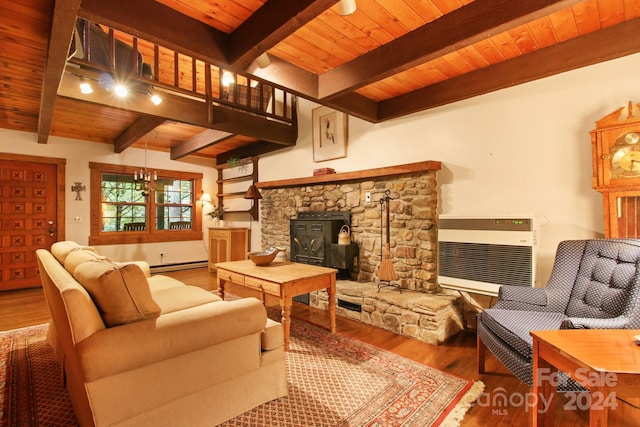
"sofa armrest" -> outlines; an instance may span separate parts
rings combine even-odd
[[[267,322],[266,310],[259,300],[253,297],[232,301],[218,301],[170,313],[156,318],[104,329],[75,345],[84,377],[87,382],[137,368],[201,349],[240,337],[259,333],[264,330]]]
[[[613,318],[579,318],[571,317],[564,319],[560,326],[560,329],[622,329],[630,327],[630,319],[626,315]]]

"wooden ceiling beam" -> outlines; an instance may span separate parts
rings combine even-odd
[[[323,99],[346,93],[419,65],[497,34],[550,13],[569,7],[585,0],[520,0],[516,2],[509,0],[476,0],[392,41],[377,48],[343,65],[328,71],[319,76],[318,98]]]
[[[41,93],[38,121],[37,142],[43,144],[47,143],[52,124],[58,87],[63,75],[75,24],[81,0],[56,0],[53,12],[52,22]]]
[[[143,115],[138,118],[117,137],[114,142],[114,152],[118,153],[122,152],[144,136],[166,121],[162,117]]]
[[[173,160],[177,160],[188,155],[193,154],[202,149],[222,142],[234,136],[234,134],[227,132],[214,129],[208,129],[185,141],[171,149],[170,158]]]
[[[261,139],[287,146],[295,145],[297,137],[297,131],[295,126],[279,122],[266,120],[262,117],[251,114],[245,113],[239,110],[214,105],[213,108],[212,122],[208,127],[253,138]]]
[[[283,145],[261,140],[223,153],[216,156],[216,166],[224,165],[232,158],[244,159],[250,157],[255,157],[275,151],[284,149],[289,147]]]
[[[263,5],[230,35],[229,63],[241,69],[245,69],[259,56],[289,36],[335,4],[337,0],[270,0]]]
[[[632,20],[573,39],[500,63],[399,96],[379,103],[378,121],[384,121],[480,95],[595,64],[640,52],[640,37],[636,37],[640,30],[640,17]]]

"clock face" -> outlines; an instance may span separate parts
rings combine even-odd
[[[640,176],[640,146],[636,147],[632,145],[627,147],[620,148],[612,155],[611,162],[612,178],[617,178],[636,177]]]

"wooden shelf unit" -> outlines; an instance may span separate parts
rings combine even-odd
[[[218,203],[221,208],[224,208],[224,198],[243,198],[246,193],[246,190],[258,180],[258,158],[254,157],[244,159],[236,164],[226,164],[217,166],[218,173],[217,186],[217,193]],[[252,173],[228,178],[224,178],[224,170],[240,166],[252,164]],[[223,213],[249,213],[253,219],[257,221],[259,209],[259,200],[253,200],[251,208],[244,210],[227,210]],[[240,182],[248,182],[247,188],[243,191],[237,192],[225,192],[224,186],[227,184],[237,183]]]

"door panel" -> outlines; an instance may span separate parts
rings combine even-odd
[[[35,254],[37,248],[50,248],[57,238],[57,164],[52,164],[12,160],[0,160],[0,187],[1,191],[0,210],[0,290],[6,290],[41,286]]]

